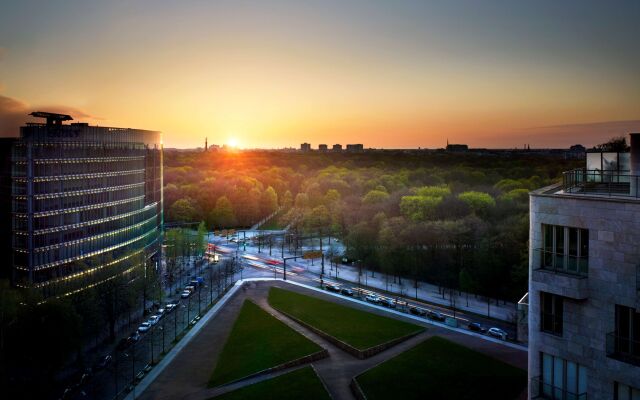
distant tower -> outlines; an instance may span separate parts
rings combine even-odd
[[[207,144],[208,139],[206,136],[205,140],[204,151],[206,152],[208,149],[208,142]]]

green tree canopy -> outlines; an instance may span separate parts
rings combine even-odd
[[[278,196],[274,188],[270,186],[263,192],[262,192],[260,204],[261,211],[263,215],[268,215],[272,213],[277,209],[278,205]]]
[[[386,192],[381,190],[375,189],[370,191],[364,196],[363,200],[362,200],[364,204],[378,204],[383,202],[389,198],[389,194]]]
[[[237,222],[233,208],[231,203],[229,199],[225,196],[221,196],[216,202],[215,208],[211,212],[209,216],[209,224],[212,228],[216,229],[221,228],[228,228],[236,226]]]
[[[487,193],[475,191],[468,191],[462,193],[458,195],[458,198],[468,204],[471,209],[477,212],[486,212],[490,208],[495,206],[495,201],[492,196]]]
[[[181,221],[186,222],[193,221],[197,214],[197,212],[190,199],[185,198],[177,200],[173,203],[169,209],[169,214],[171,219],[175,221]]]

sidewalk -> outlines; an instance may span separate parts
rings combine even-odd
[[[454,294],[453,303],[448,292],[443,295],[438,290],[438,286],[424,282],[418,282],[417,300],[444,306],[451,308],[454,303],[456,309],[508,322],[514,324],[516,313],[516,303],[493,299],[488,303],[486,298],[463,292],[461,296],[457,290]],[[362,285],[390,292],[409,298],[416,299],[416,293],[413,280],[402,278],[402,285],[393,282],[393,277],[389,277],[387,282],[385,274],[377,272],[371,277],[371,271],[363,271],[360,281]],[[325,279],[336,279],[358,284],[358,271],[357,267],[342,265],[332,267],[325,261]],[[321,274],[321,260],[314,260],[313,266],[309,260],[290,263],[304,268],[316,274]]]

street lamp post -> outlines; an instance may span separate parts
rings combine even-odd
[[[151,330],[150,340],[151,354],[151,364],[154,364],[154,344],[153,342],[155,330],[155,325]]]
[[[320,243],[321,261],[321,278],[325,273],[324,259],[323,244],[322,231],[320,231]]]

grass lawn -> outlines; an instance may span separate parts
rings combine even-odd
[[[493,400],[514,399],[524,390],[527,380],[527,372],[485,355],[439,337],[432,337],[411,349],[358,376],[357,380],[369,400],[397,398],[408,399],[470,399],[489,398]]]
[[[350,307],[274,287],[269,291],[269,303],[273,307],[289,314],[360,350],[364,350],[374,346],[411,333],[424,330],[424,328],[408,323],[358,310]]]
[[[320,351],[321,347],[290,328],[250,301],[245,301],[220,356],[214,372],[209,382],[211,388],[246,376],[277,365]]]
[[[260,400],[267,399],[290,400],[304,399],[307,400],[330,400],[329,396],[321,382],[312,368],[308,366],[289,373],[267,380],[250,385],[214,398],[217,400]]]

